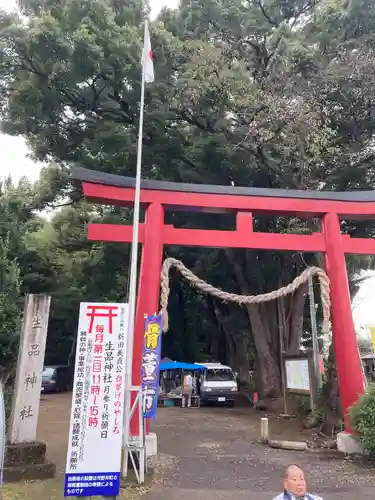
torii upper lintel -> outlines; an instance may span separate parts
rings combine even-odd
[[[365,218],[375,218],[375,191],[349,191],[345,192],[323,191],[312,191],[242,187],[180,183],[150,180],[142,180],[141,204],[146,205],[153,203],[160,203],[168,210],[199,210],[207,212],[211,210],[217,213],[231,211],[251,211],[255,214],[274,212],[280,215],[293,215],[303,217],[318,217],[330,212],[336,213],[343,217],[350,219]],[[82,185],[83,192],[87,198],[95,202],[128,206],[132,206],[134,199],[135,180],[132,178],[90,170],[75,166],[72,170],[73,178]]]

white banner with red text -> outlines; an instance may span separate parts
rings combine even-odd
[[[128,321],[128,304],[106,303],[81,303],[79,317],[73,392],[64,493],[65,496],[114,496],[119,494],[120,480],[122,436],[126,350],[126,336]]]

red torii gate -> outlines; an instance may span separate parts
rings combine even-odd
[[[345,258],[345,254],[375,254],[375,239],[360,239],[341,234],[339,218],[356,219],[375,219],[375,192],[319,192],[188,184],[144,180],[142,184],[141,203],[146,209],[146,222],[140,225],[139,241],[143,246],[139,282],[133,355],[133,385],[140,385],[141,362],[143,339],[144,315],[157,311],[159,306],[160,276],[162,261],[163,245],[178,245],[208,247],[224,247],[324,253],[326,270],[331,282],[331,307],[332,327],[342,407],[345,416],[346,430],[350,431],[346,415],[348,408],[353,405],[364,390],[364,377],[358,352],[352,315]],[[80,168],[73,168],[73,178],[82,184],[83,193],[87,199],[100,204],[132,207],[134,203],[135,185],[134,179]],[[217,213],[236,212],[236,231],[215,230],[181,229],[164,224],[164,210],[185,210]],[[297,216],[304,218],[319,218],[322,222],[320,231],[310,235],[282,234],[253,232],[253,214]],[[131,243],[132,239],[132,227],[112,224],[88,224],[88,240]],[[131,425],[133,435],[138,431],[137,411]]]

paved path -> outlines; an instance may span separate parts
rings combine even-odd
[[[146,495],[143,500],[271,500],[280,489],[282,475],[287,464],[294,463],[300,464],[307,473],[311,491],[322,494],[325,500],[373,500],[375,491],[375,469],[358,465],[348,460],[339,460],[335,458],[322,458],[311,452],[295,452],[270,449],[257,442],[259,434],[257,422],[246,416],[225,408],[207,408],[195,409],[165,408],[158,410],[158,417],[153,429],[157,434],[159,442],[159,464],[156,483]]]

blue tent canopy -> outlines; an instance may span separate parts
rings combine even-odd
[[[207,368],[203,365],[195,364],[184,363],[184,362],[171,361],[169,362],[160,364],[160,371],[175,370],[182,370],[193,371],[204,370]]]
[[[161,359],[160,363],[163,364],[171,362],[173,362],[173,360],[167,357],[165,357]]]

